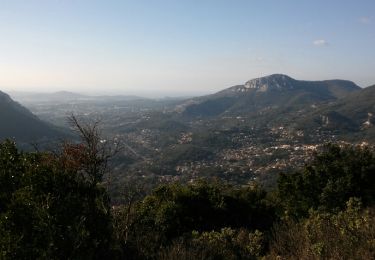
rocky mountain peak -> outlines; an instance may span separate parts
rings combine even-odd
[[[270,89],[292,89],[294,86],[294,82],[295,80],[290,77],[286,75],[280,74],[273,74],[271,75],[254,79],[248,81],[244,84],[244,88],[247,89],[257,89],[257,91],[261,91],[262,92],[266,91]]]

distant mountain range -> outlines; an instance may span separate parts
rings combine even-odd
[[[30,112],[30,111],[18,103],[12,100],[9,95],[5,93],[0,91],[0,140],[7,138],[14,139],[21,142],[36,142],[40,140],[48,140],[53,139],[55,140],[61,137],[67,136],[68,134],[62,130],[52,125],[41,120]]]
[[[61,91],[49,93],[45,93],[23,92],[15,91],[9,93],[12,98],[22,103],[63,103],[79,101],[80,102],[84,101],[91,102],[102,102],[121,101],[140,100],[144,100],[145,98],[140,97],[132,95],[113,95],[115,96],[107,95],[102,95],[96,96],[86,95],[78,93],[67,91]]]
[[[205,96],[189,100],[181,106],[183,111],[183,116],[204,117],[209,117],[223,115],[257,115],[272,112],[289,110],[293,110],[320,103],[334,101],[347,95],[353,92],[359,91],[362,89],[351,81],[339,80],[313,81],[308,81],[296,80],[286,75],[277,74],[251,80],[244,84],[231,87],[212,95]]]
[[[248,126],[285,126],[294,131],[299,129],[307,131],[326,130],[332,131],[336,134],[348,135],[356,139],[363,137],[375,140],[375,86],[362,89],[353,82],[344,80],[306,81],[294,79],[286,75],[278,74],[267,76],[250,80],[243,84],[227,88],[214,94],[171,102],[167,100],[154,107],[163,108],[166,112],[172,110],[178,113],[164,114],[170,119],[183,124],[198,120],[214,120],[212,126],[221,126],[223,122],[236,124],[236,118],[243,118]],[[25,141],[62,136],[62,130],[39,119],[24,107],[11,99],[9,95],[0,91],[0,139],[11,137]],[[118,107],[130,101],[136,101],[133,106],[142,107],[153,101],[135,96],[88,96],[70,92],[63,91],[59,92],[39,94],[15,92],[11,93],[20,102],[24,104],[31,102],[47,102],[51,104],[63,104],[71,102],[89,102],[98,105],[100,109],[114,104]],[[168,107],[166,111],[164,107]]]
[[[329,131],[333,134],[344,136],[354,140],[366,139],[375,141],[375,85],[365,88],[361,88],[351,81],[341,80],[309,81],[297,80],[281,73],[250,80],[244,84],[228,88],[214,94],[190,99],[176,107],[182,118],[208,120],[213,119],[217,121],[240,116],[246,118],[251,126],[284,126],[290,129],[303,130],[310,133],[318,131]]]

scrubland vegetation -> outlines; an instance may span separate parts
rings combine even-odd
[[[65,143],[58,152],[23,152],[18,150],[14,142],[6,141],[0,144],[0,259],[7,259],[372,259],[375,253],[375,153],[371,148],[363,147],[329,145],[300,171],[280,174],[277,187],[267,192],[255,183],[241,186],[233,186],[220,181],[199,180],[188,184],[171,183],[161,185],[145,195],[141,183],[130,183],[123,187],[123,199],[121,204],[113,206],[107,193],[105,178],[108,156],[111,152],[100,139],[94,127],[80,126],[79,130],[83,143]]]

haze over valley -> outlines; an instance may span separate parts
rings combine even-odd
[[[0,0],[0,259],[209,259],[260,259],[264,260],[283,259],[374,259],[375,242],[375,2],[371,0],[294,1],[158,0],[59,1],[27,0]]]
[[[40,140],[51,139],[58,140],[68,137],[70,125],[67,119],[73,114],[84,122],[100,122],[103,138],[110,140],[119,140],[125,144],[124,148],[114,159],[114,187],[132,179],[144,179],[152,185],[167,181],[175,181],[190,182],[195,179],[203,178],[222,178],[236,185],[249,183],[256,180],[266,187],[274,185],[279,172],[302,167],[321,146],[329,142],[338,143],[373,144],[375,139],[374,120],[375,106],[374,102],[375,88],[371,86],[363,89],[349,80],[335,80],[313,81],[298,80],[282,74],[273,74],[268,76],[249,80],[245,83],[224,89],[214,94],[189,98],[172,98],[152,99],[135,96],[90,96],[64,91],[52,93],[13,93],[14,99],[26,106],[30,111],[18,104],[8,101],[19,108],[20,115],[11,115],[16,118],[33,113],[35,122],[41,122],[39,136],[30,136],[32,132],[30,123],[24,120],[25,127],[19,127],[20,123],[14,124],[13,129],[24,129],[24,136],[14,136],[20,141],[34,143],[40,136]],[[52,136],[47,131],[55,131],[60,130]]]

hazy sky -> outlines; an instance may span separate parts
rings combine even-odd
[[[252,78],[274,73],[284,73],[298,79],[313,80],[339,78],[352,80],[362,87],[375,84],[375,0],[347,0],[225,0],[137,0],[129,1],[100,0],[0,0],[0,90],[42,91],[71,90],[80,92],[157,93],[182,93],[214,91],[236,84],[240,84]]]

